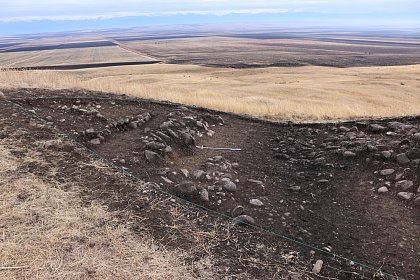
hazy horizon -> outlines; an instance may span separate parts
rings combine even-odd
[[[420,26],[420,2],[415,0],[389,1],[370,0],[346,2],[330,0],[274,1],[227,1],[223,0],[187,1],[152,1],[148,0],[138,1],[129,0],[113,1],[50,0],[34,2],[27,0],[17,0],[13,1],[3,1],[0,13],[0,35],[9,35],[103,29],[122,28],[127,28],[139,26],[152,26],[186,24],[274,24],[290,27],[294,25],[305,27],[319,26],[328,27],[402,28],[415,28]]]

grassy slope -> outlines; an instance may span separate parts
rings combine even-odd
[[[113,67],[72,71],[39,71],[17,72],[0,72],[0,88],[13,87],[81,88],[126,94],[139,97],[172,101],[232,112],[279,120],[291,119],[308,121],[334,119],[350,119],[375,116],[395,116],[420,114],[420,65],[404,66],[343,68],[318,67],[243,69],[210,68],[199,66],[158,64],[158,65]]]

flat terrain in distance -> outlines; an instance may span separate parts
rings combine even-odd
[[[144,62],[153,61],[153,59],[135,53],[116,46],[105,46],[101,47],[92,47],[55,49],[27,51],[5,52],[0,52],[0,68],[31,68],[53,66],[78,65],[83,65],[88,66],[92,65],[103,64],[139,62]],[[42,47],[33,47],[37,49]]]
[[[218,33],[196,33],[162,34],[154,36],[125,36],[112,37],[121,44],[129,48],[151,55],[168,63],[181,64],[194,64],[219,67],[248,68],[256,67],[279,66],[289,67],[309,65],[343,67],[404,65],[420,63],[420,41],[418,33],[398,34],[387,32],[380,34],[365,32],[347,32],[295,30],[270,30],[265,32],[243,33],[222,31]]]
[[[155,64],[157,65],[126,66],[68,71],[6,71],[0,72],[0,87],[79,88],[111,92],[145,98],[171,101],[242,114],[277,120],[319,121],[326,120],[349,119],[387,116],[420,115],[420,65],[383,67],[364,67],[342,68],[309,66],[301,67],[278,67],[259,69],[210,68],[201,66],[187,65]]]

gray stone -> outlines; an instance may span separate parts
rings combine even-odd
[[[420,133],[415,133],[413,136],[415,140],[420,141]]]
[[[175,186],[177,191],[182,194],[192,194],[197,191],[197,189],[194,183],[190,181],[184,181]]]
[[[155,152],[149,150],[145,150],[144,154],[147,160],[147,161],[151,162],[155,162],[161,160],[161,156]]]
[[[370,127],[371,131],[374,132],[381,132],[385,131],[386,128],[385,127],[378,124],[371,124]]]
[[[200,197],[202,201],[207,202],[209,201],[209,194],[207,190],[206,189],[202,189],[200,192]]]
[[[202,170],[195,170],[193,173],[194,178],[198,180],[200,180],[204,178],[205,178],[206,172]]]
[[[354,152],[350,151],[344,151],[343,154],[344,157],[347,158],[355,157],[356,155]]]
[[[381,153],[384,158],[389,159],[392,155],[392,151],[382,151]]]
[[[383,176],[387,176],[392,174],[396,171],[393,169],[384,169],[380,171],[380,174]]]
[[[414,200],[414,204],[418,206],[420,206],[420,195],[418,195]]]
[[[349,132],[347,135],[347,136],[349,140],[353,140],[357,138],[357,133],[355,132]]]
[[[248,202],[252,205],[258,207],[260,207],[264,205],[264,203],[258,199],[252,199]]]
[[[181,173],[186,177],[189,177],[189,171],[186,169],[180,169]]]
[[[2,101],[6,100],[6,98],[3,92],[0,91],[0,100]]]
[[[396,181],[395,186],[398,188],[400,188],[406,191],[407,190],[411,188],[414,184],[413,181],[409,180],[402,180],[397,182]]]
[[[173,123],[172,121],[166,121],[168,122],[163,122],[160,126],[161,129],[168,128],[169,128],[175,125]]]
[[[89,128],[88,130],[87,128],[85,132],[88,134],[92,134],[96,132],[95,131],[93,128]]]
[[[255,224],[255,219],[250,216],[246,215],[242,215],[238,216],[233,219],[233,223],[239,225],[251,225]]]
[[[92,139],[88,142],[94,145],[100,145],[101,143],[101,142],[99,138],[96,138]]]
[[[319,274],[321,270],[323,265],[323,261],[321,260],[317,260],[313,267],[312,272],[316,274]]]
[[[131,121],[128,125],[129,128],[134,129],[138,128],[138,122],[135,121]]]
[[[259,180],[249,179],[247,179],[247,181],[258,185],[263,185],[263,182]]]
[[[411,159],[420,159],[420,149],[416,148],[414,148],[410,150],[406,153],[408,158]]]
[[[193,145],[195,144],[195,140],[193,136],[190,133],[186,132],[182,132],[180,135],[180,136],[182,140],[184,145],[188,146]]]
[[[381,187],[377,190],[379,194],[380,193],[384,193],[388,192],[388,188],[384,186],[382,187]]]
[[[300,191],[301,189],[301,187],[299,186],[293,186],[289,187],[289,190],[296,191]]]
[[[166,146],[165,144],[158,142],[150,142],[146,144],[146,147],[151,150],[160,150],[165,148]]]
[[[400,153],[402,154],[398,154],[396,157],[397,162],[401,164],[406,164],[410,162],[410,160],[405,153]]]
[[[407,200],[411,200],[409,199],[413,198],[414,194],[409,192],[400,192],[396,195],[402,199]]]
[[[224,178],[223,180],[222,178],[222,185],[224,189],[230,192],[234,192],[238,189],[237,188],[236,184],[229,179],[228,178]]]

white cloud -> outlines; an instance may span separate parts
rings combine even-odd
[[[233,14],[251,14],[274,13],[285,13],[291,11],[288,9],[238,9],[236,10],[208,10],[177,11],[155,12],[123,12],[102,14],[86,15],[73,15],[51,16],[26,16],[4,17],[0,17],[0,22],[16,22],[23,21],[27,22],[45,20],[50,20],[54,21],[58,20],[67,21],[90,20],[100,20],[116,18],[128,17],[141,16],[145,17],[164,16],[189,15],[206,15],[223,16]]]

